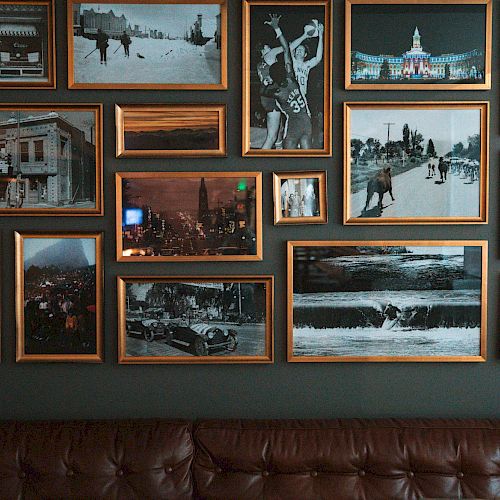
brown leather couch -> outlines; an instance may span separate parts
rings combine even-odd
[[[248,420],[174,421],[170,420],[7,422],[0,423],[0,499],[142,499],[226,499],[230,500],[263,499],[281,500],[352,499],[370,500],[451,498],[500,499],[500,420],[388,420],[294,420],[254,421]]]

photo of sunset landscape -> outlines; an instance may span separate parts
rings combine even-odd
[[[208,106],[179,106],[157,105],[155,106],[117,106],[117,121],[119,134],[122,141],[123,151],[125,155],[130,152],[140,152],[141,156],[149,154],[160,157],[164,151],[168,156],[168,151],[204,151],[217,153],[221,147],[220,133],[221,125],[221,106],[214,107]]]

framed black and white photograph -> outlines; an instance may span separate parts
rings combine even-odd
[[[492,0],[433,0],[422,2],[411,0],[346,0],[345,75],[346,89],[371,90],[381,89],[442,90],[485,90],[491,88],[492,8]]]
[[[56,89],[56,80],[54,0],[39,0],[35,1],[15,0],[0,1],[0,88],[37,89]]]
[[[301,172],[285,172],[273,173],[274,209],[274,224],[304,224],[327,223],[327,215],[326,171],[303,171]]]
[[[98,2],[67,0],[68,56],[68,87],[74,89],[145,89],[227,90],[227,9],[226,0],[105,0]]]
[[[0,215],[40,215],[49,216],[56,215],[88,216],[103,215],[102,186],[102,104],[0,104]]]
[[[102,233],[21,233],[15,232],[16,256],[16,312],[17,334],[17,362],[37,361],[42,362],[103,362],[102,320],[103,288]]]
[[[262,174],[258,172],[121,172],[116,174],[116,225],[117,261],[151,262],[160,261],[253,261],[262,260],[263,252],[262,229]]]
[[[453,361],[481,362],[486,360],[487,241],[288,241],[288,360],[294,362],[353,362],[376,361],[387,362],[422,361],[426,362]]]
[[[115,105],[116,133],[116,157],[193,157],[226,156],[226,106],[221,104],[130,104],[128,105]]]
[[[262,0],[243,0],[243,131],[242,156],[332,156],[331,134],[331,0],[306,0],[296,3],[285,0],[268,1]]]
[[[180,276],[176,277],[118,277],[119,337],[119,363],[142,363],[273,363],[273,276],[246,276],[206,277]]]
[[[476,101],[470,102],[352,102],[344,103],[344,224],[474,224],[487,223],[488,209],[488,171],[489,103]]]

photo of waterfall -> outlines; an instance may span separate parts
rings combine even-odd
[[[487,250],[485,242],[395,242],[378,245],[361,246],[362,242],[291,242],[289,248],[289,265],[293,266],[293,278],[288,296],[292,303],[289,325],[291,341],[288,355],[305,360],[334,361],[338,358],[358,358],[390,361],[471,360],[482,360],[485,310],[484,274]]]

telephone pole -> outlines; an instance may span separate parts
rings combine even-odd
[[[390,127],[396,123],[392,122],[385,122],[384,125],[387,125],[387,134],[386,153],[386,159],[388,162],[389,158],[389,149],[388,147],[390,139]]]

